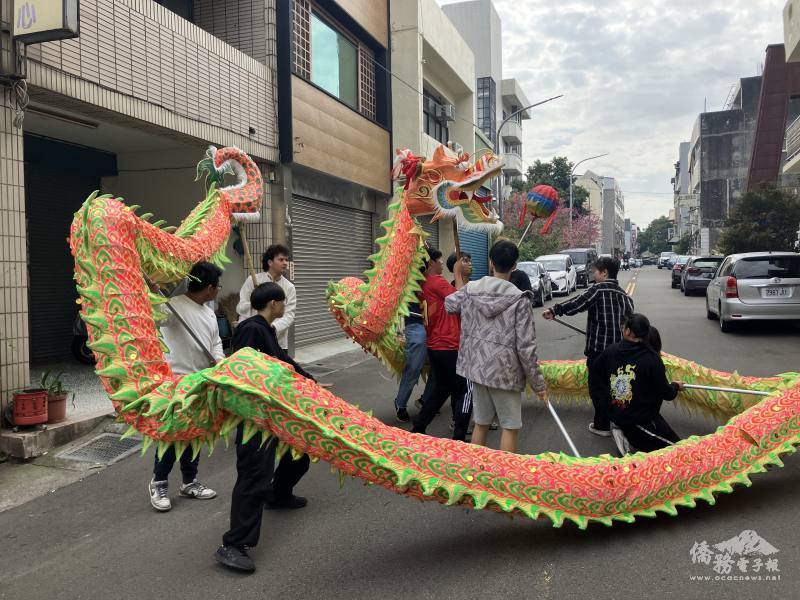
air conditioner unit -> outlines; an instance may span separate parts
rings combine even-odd
[[[446,121],[454,121],[456,117],[456,110],[454,105],[450,104],[439,105],[439,111],[438,116],[441,120]]]

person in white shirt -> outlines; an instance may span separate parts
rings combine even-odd
[[[285,277],[289,264],[289,249],[283,244],[273,244],[267,248],[262,257],[262,266],[263,272],[256,275],[257,285],[268,282],[273,282],[279,285],[284,291],[286,298],[284,315],[280,318],[274,320],[271,325],[276,329],[278,342],[282,349],[288,352],[289,345],[288,340],[289,330],[295,319],[296,303],[296,294],[295,285]],[[240,291],[240,300],[236,309],[241,321],[258,313],[251,307],[250,298],[255,286],[251,277],[247,277]]]
[[[170,299],[169,304],[179,315],[180,319],[168,308],[163,309],[169,317],[159,322],[163,339],[169,350],[166,357],[175,374],[188,374],[197,372],[214,365],[224,358],[224,354],[216,317],[212,309],[204,304],[217,298],[222,270],[209,262],[201,262],[194,265],[190,272],[188,290],[185,294]],[[153,478],[148,485],[152,507],[161,512],[170,510],[171,504],[168,494],[168,476],[177,459],[173,445],[160,459],[155,458]],[[199,457],[192,459],[192,451],[188,449],[181,455],[180,462],[183,483],[179,490],[179,496],[198,499],[210,499],[216,497],[216,492],[197,481]],[[194,338],[185,328],[191,329]]]

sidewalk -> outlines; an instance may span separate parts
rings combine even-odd
[[[56,455],[84,443],[105,432],[123,433],[128,427],[115,423],[110,415],[86,434],[50,449],[30,461],[22,462],[13,459],[0,464],[0,514],[4,511],[84,479],[113,465],[93,464],[57,459]],[[366,365],[367,370],[380,369],[378,363],[347,339],[346,344],[337,341],[301,349],[296,355],[303,357],[302,363],[317,379],[328,380],[332,376],[371,360],[373,365]],[[91,366],[63,364],[59,365],[64,372],[65,383],[69,383],[70,389],[82,389],[81,394],[76,401],[76,409],[70,407],[69,420],[84,418],[96,418],[99,412],[113,413],[112,405],[107,399]],[[337,391],[340,395],[346,391],[358,396],[359,383],[354,380],[353,391],[349,390],[349,385]],[[387,382],[393,383],[388,376],[383,375]],[[48,431],[42,431],[39,435],[48,435]],[[41,371],[31,371],[40,376]],[[349,381],[351,377],[344,375],[345,379]],[[58,426],[50,426],[51,431]]]

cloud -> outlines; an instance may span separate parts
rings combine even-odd
[[[588,164],[594,171],[619,178],[626,197],[626,216],[643,226],[672,207],[671,180],[680,142],[689,140],[695,120],[706,103],[709,110],[720,110],[737,79],[757,74],[767,45],[782,42],[782,0],[560,0],[548,2],[537,0],[493,0],[503,23],[503,77],[517,78],[531,102],[562,93],[566,96],[534,110],[534,118],[524,125],[523,159],[527,163],[564,154],[574,161],[607,151],[611,155]],[[439,0],[442,5],[452,0]]]

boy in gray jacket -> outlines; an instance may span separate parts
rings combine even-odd
[[[468,284],[445,299],[445,308],[448,312],[461,314],[461,335],[456,372],[473,384],[473,417],[475,422],[472,443],[484,446],[490,426],[496,414],[501,428],[501,451],[516,452],[518,433],[522,426],[521,413],[521,395],[527,380],[542,401],[547,402],[547,388],[538,366],[531,292],[521,292],[509,281],[511,272],[515,269],[519,254],[516,244],[506,240],[499,240],[490,249],[490,259],[494,274]],[[460,263],[456,263],[456,279],[460,276]]]

